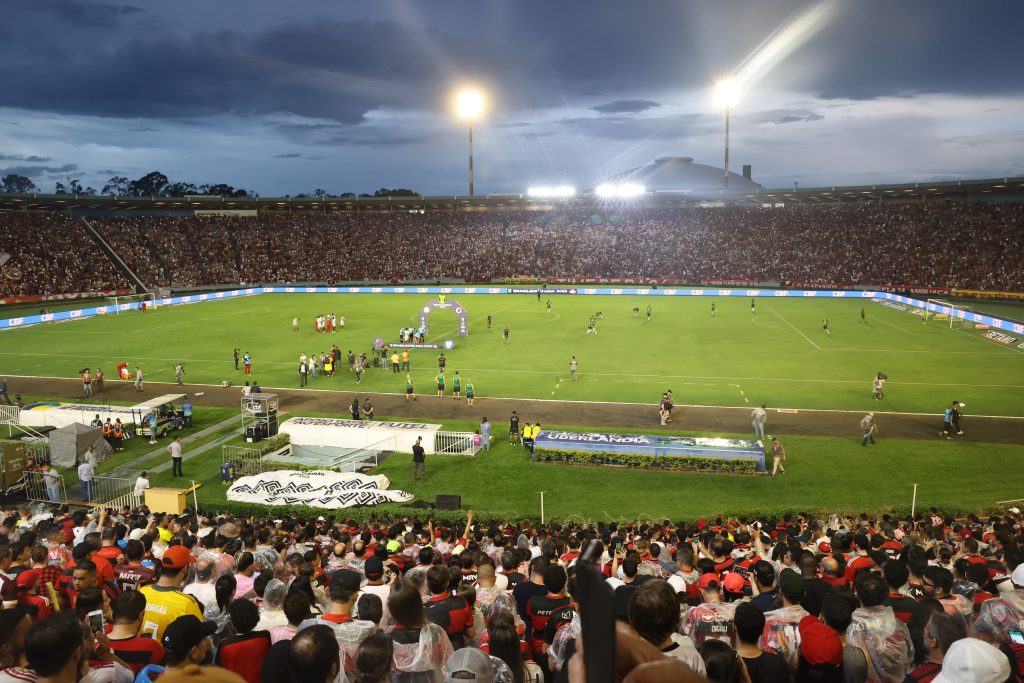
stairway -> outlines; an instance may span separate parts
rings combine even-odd
[[[114,249],[103,238],[99,233],[83,216],[79,218],[81,223],[94,242],[113,264],[126,275],[135,285],[137,293],[142,293],[148,291],[146,284],[138,277],[120,257]]]

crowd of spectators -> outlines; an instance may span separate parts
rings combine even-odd
[[[128,286],[128,280],[97,247],[81,224],[76,220],[61,214],[0,212],[0,252],[11,256],[0,275],[0,297],[27,295],[49,295],[90,291],[107,291]],[[12,278],[7,274],[16,270],[18,275]]]
[[[100,234],[147,285],[182,287],[219,284],[306,282],[385,281],[450,278],[474,282],[518,276],[549,278],[663,279],[695,284],[724,280],[808,284],[908,285],[1005,291],[1024,291],[1024,239],[1024,204],[842,204],[782,208],[738,207],[665,210],[572,211],[396,212],[263,214],[256,217],[120,217],[94,221]],[[0,215],[0,243],[31,277],[13,285],[29,293],[77,290],[81,281],[109,286],[124,281],[70,218],[54,214]]]
[[[585,573],[596,571],[606,587],[587,598],[605,603],[616,620],[614,645],[618,674],[632,680],[776,683],[791,681],[998,682],[1023,680],[1024,652],[1020,631],[1024,618],[1024,519],[1015,508],[1003,517],[954,519],[932,512],[912,520],[882,516],[815,520],[801,514],[775,519],[716,518],[682,522],[584,524],[474,523],[472,514],[457,529],[400,519],[388,524],[358,524],[336,517],[310,519],[154,514],[143,508],[44,512],[4,509],[0,540],[0,681],[73,680],[130,682],[204,680],[261,682],[412,681],[468,680],[514,682],[588,681],[577,587]],[[590,570],[579,562],[588,550],[596,560]]]

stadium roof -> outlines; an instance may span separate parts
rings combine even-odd
[[[808,205],[847,202],[1024,201],[1024,176],[1010,178],[965,180],[926,183],[769,189],[761,188],[699,191],[695,190],[657,190],[629,200],[606,200],[587,193],[564,199],[547,199],[530,197],[525,194],[509,194],[409,197],[313,197],[239,198],[204,196],[170,197],[124,197],[57,195],[0,195],[0,210],[13,210],[97,212],[180,213],[195,211],[326,212],[341,211],[518,210],[541,210],[553,208],[614,207],[673,207],[721,203]]]
[[[641,185],[649,191],[658,192],[704,192],[724,190],[724,169],[703,164],[695,164],[692,157],[665,156],[639,167],[625,171],[611,178],[612,182],[627,181]],[[734,172],[729,172],[729,190],[748,192],[763,190],[762,186],[749,178]]]

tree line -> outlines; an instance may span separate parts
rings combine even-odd
[[[94,187],[83,187],[79,179],[67,178],[65,182],[56,181],[53,194],[60,195],[127,197],[178,197],[204,195],[237,198],[255,198],[260,195],[252,191],[222,183],[210,184],[196,184],[185,182],[170,182],[167,176],[157,170],[133,180],[120,176],[111,177],[99,192]],[[33,194],[41,191],[29,177],[16,174],[9,174],[0,179],[0,193],[19,194]],[[408,197],[419,196],[418,192],[405,188],[382,188],[371,194],[359,194],[358,197]],[[356,193],[348,192],[333,195],[318,187],[314,192],[296,194],[295,198],[322,198],[331,196],[346,197],[356,197]]]

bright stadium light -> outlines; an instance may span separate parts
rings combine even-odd
[[[538,198],[565,198],[574,196],[577,190],[571,186],[564,185],[562,186],[537,186],[528,188],[527,193],[528,196]]]
[[[731,110],[739,101],[741,86],[740,79],[731,77],[719,80],[715,86],[715,101],[718,106],[724,107],[725,120],[724,174],[724,188],[728,191],[730,182],[729,171],[729,143]]]
[[[605,198],[613,198],[622,199],[640,196],[646,193],[646,188],[642,185],[631,183],[602,183],[595,188],[595,193],[598,197]]]
[[[468,122],[468,142],[469,152],[468,156],[469,168],[469,196],[474,195],[474,173],[473,150],[473,122],[479,119],[484,110],[484,97],[480,91],[468,89],[457,93],[455,101],[457,115],[462,119]]]

